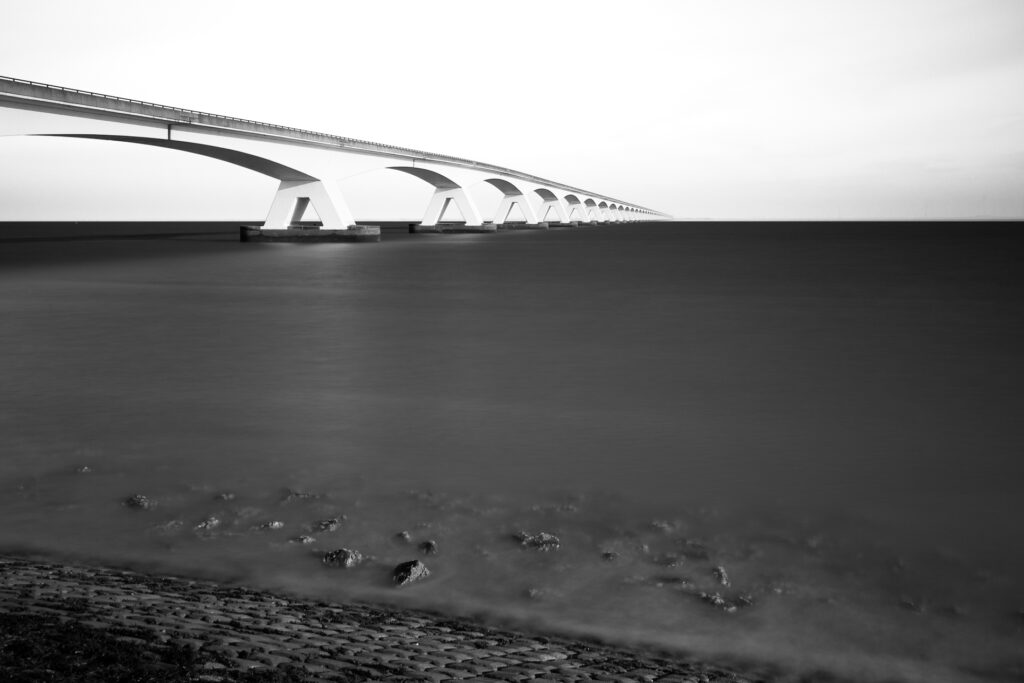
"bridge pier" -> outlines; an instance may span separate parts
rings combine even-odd
[[[420,224],[424,226],[436,225],[453,202],[464,218],[467,226],[480,226],[483,222],[477,209],[461,187],[454,188],[438,188],[433,195]]]
[[[340,191],[324,181],[316,180],[282,180],[275,196],[264,225],[265,229],[282,230],[298,226],[301,219],[308,206],[312,204],[323,224],[323,230],[344,230],[356,224]]]

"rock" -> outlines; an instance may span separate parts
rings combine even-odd
[[[737,611],[737,606],[729,602],[720,593],[710,593],[702,592],[700,594],[700,598],[707,603],[729,613],[733,613]]]
[[[259,525],[259,529],[264,530],[279,530],[284,528],[284,523],[280,521],[276,520],[271,520],[263,523]]]
[[[606,551],[601,554],[602,559],[608,562],[611,562],[617,560],[619,556],[618,553],[611,551]]]
[[[176,533],[181,530],[184,525],[182,521],[175,519],[152,527],[152,531],[161,535],[168,535]]]
[[[197,531],[208,531],[216,528],[220,526],[221,520],[215,516],[210,516],[195,525],[194,529]]]
[[[667,520],[653,520],[650,525],[654,529],[666,534],[671,534],[677,531],[677,525]]]
[[[558,537],[552,534],[545,532],[541,532],[535,535],[528,534],[520,530],[515,536],[522,546],[544,552],[556,550],[560,549],[560,541]]]
[[[87,474],[92,473],[92,469],[87,465],[83,465],[76,468],[75,472],[79,474]]]
[[[418,560],[415,560],[403,563],[396,566],[393,571],[392,578],[393,582],[398,586],[403,586],[429,577],[430,573],[425,564]]]
[[[924,613],[924,608],[923,601],[905,595],[900,597],[898,605],[907,610],[918,613]]]
[[[680,552],[688,559],[695,560],[706,560],[710,559],[710,549],[705,545],[699,542],[688,539],[686,539],[681,542]]]
[[[428,540],[419,544],[418,547],[421,552],[426,555],[435,555],[439,552],[437,543],[433,540]]]
[[[297,491],[290,489],[284,489],[282,496],[281,503],[286,504],[290,503],[311,501],[319,499],[322,496],[306,492]]]
[[[712,570],[712,572],[719,584],[725,587],[730,587],[730,581],[727,572],[723,566],[715,566]]]
[[[314,537],[306,535],[302,535],[300,536],[291,538],[288,542],[305,545],[316,543],[316,540]]]
[[[222,492],[217,494],[214,498],[215,500],[228,502],[234,500],[236,496],[233,492]]]
[[[145,510],[149,510],[153,509],[157,506],[157,502],[141,494],[136,494],[123,500],[121,505],[132,509]]]
[[[402,530],[404,531],[399,532],[393,537],[397,542],[406,543],[411,543],[412,539],[411,535],[408,531]]]
[[[325,553],[322,559],[323,564],[329,567],[342,568],[348,569],[356,566],[364,560],[363,555],[358,551],[345,548],[336,550]]]
[[[312,532],[332,532],[337,530],[342,522],[345,518],[343,515],[341,518],[332,518],[315,522],[312,526]]]
[[[650,561],[655,564],[666,567],[677,567],[685,564],[685,556],[674,553],[663,553],[650,558]]]

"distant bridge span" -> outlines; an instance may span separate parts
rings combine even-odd
[[[503,194],[493,223],[506,223],[513,208],[517,206],[529,224],[545,221],[629,221],[662,219],[670,216],[642,206],[503,167],[456,157],[139,101],[0,76],[0,109],[26,110],[40,114],[15,124],[0,115],[0,136],[27,135],[108,140],[173,149],[217,159],[273,177],[280,183],[267,215],[264,228],[283,229],[296,224],[311,203],[321,218],[324,229],[343,230],[356,223],[340,188],[339,180],[362,172],[385,168],[411,175],[429,183],[435,189],[420,224],[434,227],[453,203],[471,227],[484,223],[466,188],[475,183],[487,182]]]

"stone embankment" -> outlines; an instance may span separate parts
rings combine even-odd
[[[664,681],[714,683],[765,680],[762,675],[746,676],[676,656],[621,649],[601,644],[486,627],[476,622],[423,612],[363,604],[330,604],[184,578],[156,577],[129,571],[15,558],[0,558],[0,614],[5,620],[41,618],[128,643],[155,661],[168,661],[167,651],[188,662],[188,675],[178,680],[215,681],[354,681],[365,680],[428,681],[462,680],[495,681]],[[25,648],[11,626],[7,634],[0,633],[0,679],[29,680],[13,650]],[[61,651],[58,645],[54,656],[85,658],[88,653]],[[45,676],[46,662],[36,662],[42,680],[63,680],[52,675]]]

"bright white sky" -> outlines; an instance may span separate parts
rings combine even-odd
[[[0,71],[3,75],[457,155],[503,165],[659,209],[681,218],[1024,217],[1024,2],[1017,0],[528,0],[500,3],[477,0],[270,1],[2,0]],[[0,220],[263,218],[276,182],[208,158],[106,142],[0,137]]]

